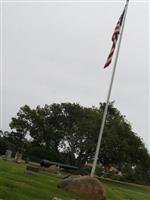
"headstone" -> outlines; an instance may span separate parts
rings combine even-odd
[[[12,151],[10,150],[6,150],[5,157],[6,160],[10,160],[11,159]]]
[[[21,153],[17,152],[16,151],[15,160],[17,163],[21,163],[22,155]]]
[[[36,175],[40,172],[40,168],[37,166],[29,165],[27,164],[25,169],[25,173],[29,175]]]
[[[59,174],[60,172],[60,168],[58,167],[60,166],[52,165],[48,168],[48,172],[55,174]]]
[[[88,176],[82,176],[78,177],[70,177],[61,181],[57,186],[60,188],[64,189],[64,190],[72,193],[76,195],[81,197],[86,198],[89,200],[106,200],[106,192],[103,186],[99,180],[97,178]]]
[[[25,162],[25,164],[29,164],[29,157],[26,157]]]

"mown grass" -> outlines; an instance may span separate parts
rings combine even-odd
[[[57,183],[60,181],[61,177],[57,176],[52,176],[45,174],[39,174],[38,176],[34,176],[26,175],[25,172],[25,166],[21,164],[17,164],[12,162],[4,161],[0,161],[0,198],[7,200],[50,200],[55,196],[56,196],[63,199],[64,200],[70,200],[74,199],[79,200],[84,200],[83,198],[75,197],[75,196],[57,188]],[[118,183],[117,184],[111,181],[103,181],[107,191],[108,200],[150,200],[150,191],[148,188],[140,187],[140,189],[131,185]]]
[[[117,187],[112,184],[113,185],[107,184],[107,188],[108,200],[150,200],[150,193],[144,190],[142,192],[136,191],[131,186],[130,189],[126,189],[126,186],[125,189],[121,183],[119,187]]]
[[[135,193],[139,195],[141,194],[146,196],[150,196],[150,186],[146,186],[135,184],[122,182],[106,179],[101,179],[101,183],[102,182],[107,185],[107,187],[119,190],[122,190],[126,192],[127,191],[129,193]]]
[[[58,189],[56,185],[59,182],[60,178],[56,176],[50,176],[46,174],[40,174],[37,176],[26,175],[25,173],[25,169],[24,165],[18,165],[18,164],[6,161],[0,161],[0,198],[3,198],[7,200],[49,200],[53,197],[56,196],[64,199],[65,200],[70,200],[76,197],[72,195],[67,193],[62,190]],[[81,198],[77,198],[75,199],[81,200]]]

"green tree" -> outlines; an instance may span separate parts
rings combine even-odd
[[[26,148],[26,152],[41,157],[44,155],[47,159],[75,165],[82,167],[87,161],[92,163],[94,156],[101,122],[103,111],[104,111],[105,103],[101,103],[99,108],[91,107],[87,108],[75,103],[62,103],[60,104],[45,105],[44,107],[37,106],[35,109],[31,109],[28,105],[21,107],[16,117],[12,118],[10,125],[12,129],[10,136],[15,140],[16,140],[17,148],[20,141],[20,148]],[[99,160],[103,165],[114,164],[125,173],[129,169],[135,176],[137,173],[137,179],[141,179],[137,172],[145,168],[147,172],[143,172],[143,176],[145,180],[150,168],[149,163],[149,155],[142,140],[133,132],[130,124],[117,108],[114,107],[114,101],[109,106],[102,141],[99,157]],[[30,145],[24,146],[26,139],[31,139]],[[132,170],[134,166],[134,171]]]
[[[62,141],[61,142],[62,148],[66,153],[73,154],[70,158],[74,159],[74,164],[80,167],[84,165],[86,161],[88,161],[94,154],[96,145],[96,141],[95,141],[99,126],[98,122],[100,117],[100,115],[99,110],[93,107],[91,108],[87,108],[83,107],[78,104],[63,103],[62,106],[63,113],[64,117],[64,137]],[[73,155],[77,158],[75,160],[73,156]],[[71,160],[71,163],[73,163],[73,160]]]

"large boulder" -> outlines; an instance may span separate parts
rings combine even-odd
[[[88,198],[86,199],[93,200],[106,200],[106,193],[104,188],[100,181],[97,178],[88,176],[71,176],[67,178],[58,183],[58,187],[64,189],[64,190],[72,193],[78,196]]]

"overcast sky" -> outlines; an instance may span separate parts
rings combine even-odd
[[[112,69],[112,65],[106,69],[102,69],[105,63],[112,44],[111,39],[112,34],[119,17],[124,7],[125,1],[120,1],[70,2],[63,1],[55,2],[39,2],[31,1],[25,2],[3,1],[2,6],[1,42],[2,46],[1,57],[1,112],[1,130],[8,130],[11,117],[15,116],[21,106],[27,104],[33,108],[39,105],[50,104],[56,102],[77,102],[84,106],[99,106],[99,102],[102,102],[106,100]],[[115,101],[115,105],[132,125],[134,131],[141,136],[148,147],[150,143],[148,123],[148,88],[148,83],[149,77],[148,72],[148,29],[149,25],[148,16],[148,1],[134,1],[130,0],[122,43],[118,62],[116,74],[111,97],[111,101]]]

